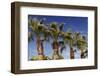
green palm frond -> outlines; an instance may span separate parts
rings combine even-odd
[[[56,30],[57,28],[57,23],[56,22],[52,22],[50,26],[52,26],[50,27]]]
[[[61,23],[59,27],[59,30],[62,31],[63,29],[64,23]]]
[[[43,32],[44,41],[48,41],[49,42],[51,34],[51,32],[47,29],[46,28]]]
[[[77,40],[77,44],[78,48],[83,49],[87,48],[88,47],[87,40],[86,42],[85,38],[81,37]]]
[[[49,29],[51,33],[51,37],[52,37],[54,41],[57,41],[60,33],[59,27],[58,27],[56,22],[52,22],[50,25],[50,29]]]
[[[29,43],[32,39],[34,42],[33,33],[32,31],[28,31],[28,41]]]

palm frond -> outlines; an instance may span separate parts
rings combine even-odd
[[[28,32],[28,41],[29,43],[32,39],[34,42],[33,33],[33,32]]]
[[[62,31],[63,29],[64,23],[61,23],[59,27],[59,30]]]
[[[59,41],[59,46],[61,47],[60,49],[61,55],[62,53],[66,47],[66,46],[64,41]]]
[[[51,28],[52,28],[56,30],[57,30],[57,23],[55,22],[53,22],[50,24]]]

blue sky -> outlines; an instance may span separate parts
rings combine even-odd
[[[78,31],[82,33],[83,35],[87,36],[88,34],[87,35],[88,29],[88,17],[81,17],[67,16],[51,16],[37,15],[28,15],[28,18],[31,18],[29,17],[33,18],[37,18],[39,20],[45,18],[46,19],[46,23],[50,24],[52,22],[57,22],[59,24],[64,23],[64,27],[63,30],[64,32],[67,31],[68,28],[71,28],[73,32],[77,32]],[[31,41],[28,45],[28,56],[29,58],[28,59],[32,58],[32,56],[36,56],[37,55],[36,44],[35,40],[33,41]],[[53,54],[52,48],[50,43],[46,42],[44,42],[44,49],[45,55],[50,56],[51,58],[52,52]],[[69,47],[70,46],[66,45],[68,47],[64,50],[63,55],[65,59],[69,59],[70,55],[69,57],[70,54]],[[78,50],[75,54],[75,58],[80,58],[79,52]]]

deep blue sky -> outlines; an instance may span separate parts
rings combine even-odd
[[[74,16],[76,17],[72,16],[51,16],[37,15],[28,15],[28,18],[31,18],[29,17],[33,18],[37,18],[39,20],[45,18],[46,19],[46,23],[50,24],[52,22],[57,22],[59,24],[64,23],[64,26],[63,31],[67,31],[68,28],[71,28],[73,32],[77,32],[78,31],[82,33],[83,33],[83,35],[87,36],[88,34],[87,35],[88,27],[88,17],[78,17]],[[28,48],[29,60],[32,56],[37,55],[36,44],[35,39],[34,42],[32,41],[29,43]],[[45,52],[46,55],[51,56],[52,54],[52,48],[50,43],[44,42],[44,47],[45,49],[43,50],[47,50]],[[67,46],[66,52],[65,50],[63,54],[66,59],[69,59],[69,49]],[[77,59],[78,57],[79,59],[79,55],[78,50],[75,55]]]

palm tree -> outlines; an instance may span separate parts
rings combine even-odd
[[[38,57],[39,60],[43,60],[44,58],[44,53],[43,40],[41,40],[42,35],[44,31],[44,24],[43,26],[42,21],[44,20],[40,21],[35,18],[34,19],[30,18],[29,19],[28,24],[29,22],[29,28],[33,29],[32,30],[31,32],[28,32],[28,40],[30,40],[34,35],[36,38],[36,43],[37,47]]]
[[[80,51],[81,52],[80,56],[81,58],[85,57],[84,54],[88,52],[85,51],[84,53],[84,50],[87,50],[87,41],[84,35],[83,37],[80,32],[75,32],[74,35],[73,39],[74,37],[74,45],[77,46],[77,47]]]
[[[74,44],[73,36],[72,32],[70,28],[68,28],[67,32],[64,33],[63,31],[62,34],[64,45],[65,47],[65,44],[68,44],[70,48],[70,59],[74,59],[74,52],[73,48]]]
[[[78,39],[77,44],[77,46],[79,49],[81,53],[80,57],[81,55],[81,58],[85,58],[84,53],[87,52],[83,50],[87,50],[87,42],[84,36],[82,36]]]
[[[53,41],[52,45],[53,51],[52,59],[57,60],[58,59],[62,59],[63,58],[59,53],[59,40],[58,40],[61,30],[61,29],[63,26],[63,24],[61,24],[58,28],[58,24],[56,22],[52,22],[50,25],[49,32],[50,30],[51,37]]]
[[[70,32],[66,32],[66,36],[65,37],[67,41],[68,46],[69,44],[70,50],[70,59],[74,59],[74,54],[73,45],[73,41],[74,41],[72,37],[72,33],[69,31]]]

